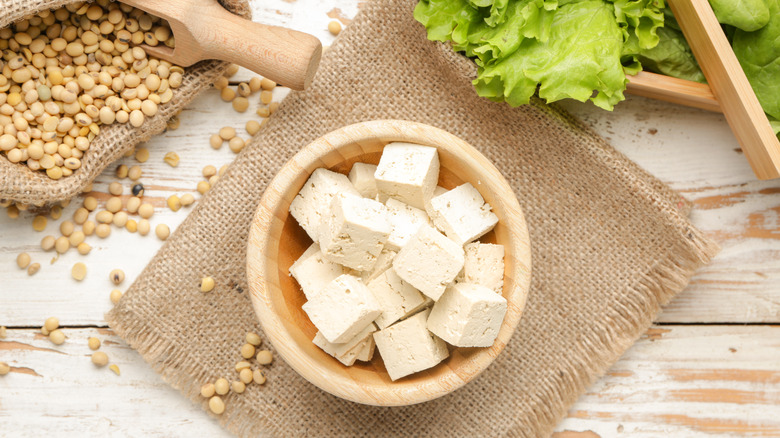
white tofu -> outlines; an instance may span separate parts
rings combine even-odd
[[[390,222],[392,229],[386,244],[387,248],[397,251],[401,249],[417,232],[422,225],[431,223],[425,211],[406,204],[393,198],[389,198],[386,202],[386,206],[388,211],[388,221]]]
[[[419,230],[397,255],[393,262],[393,267],[396,273],[404,280],[435,301],[439,298],[446,288],[456,277],[464,266],[464,251],[462,247],[437,231],[429,225],[424,225]]]
[[[433,307],[428,318],[427,326],[429,330],[453,346],[464,347],[491,347],[497,336],[507,310],[507,302],[504,297],[483,286],[465,283],[459,283],[449,287]]]
[[[335,279],[320,291],[312,296],[302,307],[316,327],[329,342],[336,343],[344,343],[355,337],[379,316],[381,312],[380,306],[372,294],[359,278],[348,274],[344,274]]]
[[[488,232],[498,223],[498,217],[491,211],[491,207],[485,203],[479,192],[469,183],[465,183],[448,192],[431,199],[428,213],[433,221],[434,225],[451,239],[461,245],[474,241]]]
[[[448,190],[443,187],[439,186],[437,186],[434,190],[433,194],[431,199],[447,192]],[[429,210],[430,212],[430,198],[426,203],[425,207],[426,215]],[[430,222],[430,217],[429,220]]]
[[[303,187],[293,200],[290,206],[290,213],[307,233],[314,242],[319,242],[318,235],[323,216],[327,211],[327,207],[331,205],[333,198],[340,194],[351,194],[359,196],[357,191],[346,176],[323,168],[315,170]]]
[[[296,279],[308,301],[313,295],[343,273],[344,269],[340,265],[331,262],[325,259],[317,243],[313,243],[296,261],[290,268],[290,274]]]
[[[375,265],[370,271],[363,271],[360,275],[365,285],[366,284],[375,279],[385,271],[391,268],[393,260],[397,254],[397,252],[384,248],[377,258]]]
[[[414,316],[375,333],[374,338],[391,380],[396,380],[413,373],[428,369],[436,365],[446,358],[449,354],[446,344],[440,339],[427,330],[426,323],[430,311],[426,310]]]
[[[365,342],[364,346],[358,354],[356,359],[362,361],[367,362],[372,360],[375,350],[376,344],[372,334]]]
[[[368,340],[362,340],[359,344],[354,346],[349,350],[338,356],[328,353],[330,354],[339,361],[346,366],[353,366],[358,356],[367,345]],[[314,338],[313,342],[322,348],[321,343],[329,342],[318,332],[318,336]],[[334,345],[342,345],[340,344],[331,344]]]
[[[363,271],[372,269],[386,242],[391,230],[391,226],[387,220],[387,208],[377,201],[352,195],[346,195],[334,198],[330,208],[330,213],[323,218],[321,228],[319,233],[321,250],[327,260],[338,263],[353,269]]]
[[[374,342],[372,334],[377,331],[377,327],[372,323],[367,326],[358,334],[350,340],[344,343],[330,343],[319,331],[315,336],[312,342],[326,352],[347,366],[352,366],[357,358],[362,354],[367,354],[363,351],[370,348],[370,344]]]
[[[464,268],[457,280],[459,282],[477,284],[488,288],[500,294],[503,288],[504,272],[504,259],[505,251],[503,245],[489,244],[476,242],[464,245],[465,257]]]
[[[424,296],[424,300],[421,304],[414,308],[409,311],[406,316],[405,316],[401,319],[405,319],[416,314],[417,313],[422,310],[430,308],[435,302],[430,297],[426,296]]]
[[[438,179],[440,165],[436,148],[407,143],[396,142],[385,145],[375,176],[376,182],[379,192],[417,208],[424,209],[427,201],[431,198],[436,187]]]
[[[357,191],[364,197],[373,199],[377,197],[378,191],[375,177],[374,175],[378,166],[370,164],[358,162],[353,164],[348,177],[350,181]]]
[[[379,303],[382,313],[376,318],[375,323],[380,329],[384,329],[399,320],[405,317],[425,303],[425,297],[416,289],[408,283],[402,280],[394,270],[388,269],[382,274],[367,285],[369,289]]]

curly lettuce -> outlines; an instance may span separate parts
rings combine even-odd
[[[660,40],[659,32],[664,22],[664,0],[420,0],[414,12],[415,18],[426,27],[430,40],[451,42],[454,49],[474,59],[478,67],[478,75],[473,84],[479,95],[518,106],[526,103],[537,90],[540,97],[550,102],[566,98],[592,102],[599,107],[610,110],[623,99],[627,80],[625,76],[641,70],[639,52],[657,47]]]

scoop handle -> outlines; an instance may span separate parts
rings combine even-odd
[[[287,87],[296,90],[303,90],[309,86],[318,67],[322,52],[320,40],[309,34],[281,27],[252,22],[231,13],[220,6],[210,9],[208,15],[201,14],[199,22],[204,24],[195,28],[188,26],[190,31],[201,46],[203,59],[220,59],[237,64]]]

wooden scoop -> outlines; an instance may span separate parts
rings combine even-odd
[[[251,22],[227,11],[215,0],[122,0],[127,4],[167,20],[175,37],[175,50],[165,46],[142,46],[148,54],[185,67],[206,59],[218,59],[238,64],[294,90],[303,90],[309,86],[319,64],[322,48],[320,41],[312,35],[280,27]]]

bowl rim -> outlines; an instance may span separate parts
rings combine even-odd
[[[447,394],[465,385],[487,368],[504,348],[516,329],[522,315],[529,291],[532,271],[530,241],[525,217],[514,192],[498,169],[480,152],[460,138],[446,131],[425,124],[400,120],[375,120],[348,125],[330,132],[308,144],[283,165],[269,183],[261,198],[253,218],[247,242],[247,273],[250,299],[264,333],[286,363],[309,382],[328,393],[357,403],[381,406],[403,406],[429,401]],[[368,391],[345,373],[336,373],[326,368],[299,347],[286,328],[284,322],[275,311],[265,280],[267,265],[265,255],[271,242],[270,233],[273,222],[279,222],[274,213],[284,194],[289,181],[300,176],[300,172],[312,173],[305,169],[323,167],[320,157],[342,147],[362,141],[379,139],[383,142],[401,141],[424,144],[421,137],[440,137],[450,145],[448,153],[464,154],[500,185],[489,189],[503,193],[502,202],[512,213],[514,220],[508,228],[514,237],[512,252],[516,269],[512,272],[521,271],[518,275],[512,275],[517,299],[508,302],[508,310],[498,336],[492,347],[482,348],[469,363],[466,372],[449,372],[443,382],[440,377],[411,388],[406,386],[387,392],[382,387],[381,395]]]

